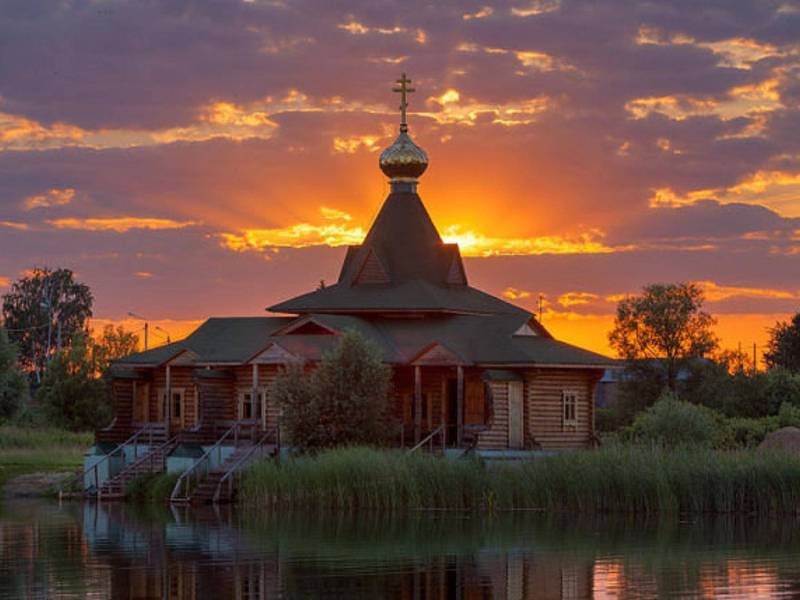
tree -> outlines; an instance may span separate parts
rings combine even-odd
[[[382,362],[381,351],[365,340],[357,332],[347,331],[340,339],[337,345],[324,355],[318,367],[309,373],[301,364],[291,365],[277,377],[271,391],[272,401],[283,408],[283,424],[287,428],[293,445],[301,449],[312,449],[346,445],[383,443],[392,430],[389,426],[390,414],[389,394],[391,378],[391,369]]]
[[[26,369],[33,372],[38,382],[47,364],[58,352],[60,348],[69,346],[74,338],[85,333],[87,320],[92,314],[93,298],[88,286],[75,281],[73,272],[68,269],[35,268],[29,275],[13,283],[10,292],[3,296],[2,313],[11,339],[18,346],[20,364]]]
[[[36,396],[49,422],[59,426],[74,430],[89,430],[108,425],[112,415],[110,394],[104,381],[96,377],[97,367],[92,356],[90,339],[86,336],[77,336],[72,339],[71,346],[55,356],[48,365]]]
[[[629,364],[648,360],[662,373],[666,387],[675,392],[678,373],[692,360],[704,356],[717,348],[718,342],[712,331],[715,320],[707,313],[701,310],[704,299],[702,290],[693,283],[653,284],[645,287],[641,296],[628,297],[618,304],[614,328],[609,335],[611,345]]]
[[[17,368],[17,350],[9,340],[6,330],[0,326],[0,424],[13,416],[21,406],[27,395],[27,379],[24,373]]]
[[[113,325],[109,324],[104,327],[100,336],[92,342],[92,356],[98,373],[105,373],[114,360],[127,356],[134,353],[138,350],[139,338],[135,333],[127,331],[121,326],[114,327]]]
[[[768,349],[763,355],[768,368],[781,367],[800,374],[800,313],[796,313],[790,322],[778,322],[770,331],[770,339],[768,343]]]

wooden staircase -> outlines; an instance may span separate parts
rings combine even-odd
[[[280,435],[278,426],[265,433],[253,427],[251,422],[240,421],[234,423],[200,459],[178,479],[170,499],[173,504],[205,504],[231,501],[235,492],[236,476],[255,459],[268,456],[277,457],[280,451]],[[233,451],[222,461],[223,449],[233,447]],[[215,467],[211,468],[213,456],[217,458]],[[249,435],[244,434],[249,429]]]
[[[108,453],[90,467],[77,475],[79,484],[84,490],[87,497],[100,497],[102,488],[109,482],[100,482],[100,468],[111,464],[111,459],[116,457],[124,461],[131,448],[134,456],[134,464],[140,461],[145,455],[139,456],[140,446],[146,445],[150,450],[155,445],[161,445],[165,443],[166,437],[166,429],[163,423],[146,423],[126,439],[117,445]],[[126,466],[123,470],[130,468],[133,464]],[[87,480],[92,483],[87,485]],[[122,474],[120,473],[111,480]]]
[[[177,437],[166,441],[162,439],[160,444],[133,462],[112,478],[103,483],[97,493],[97,500],[120,499],[125,497],[128,485],[136,479],[145,475],[164,472],[166,468],[166,459],[177,444]]]
[[[232,498],[232,486],[222,485],[226,475],[252,451],[254,446],[251,444],[246,446],[242,446],[236,449],[232,455],[217,469],[210,471],[204,480],[199,483],[193,491],[189,501],[193,504],[206,504],[214,502],[229,502]],[[270,455],[274,452],[274,447],[269,450]],[[216,493],[219,488],[220,494]]]

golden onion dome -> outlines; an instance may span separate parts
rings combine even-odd
[[[415,179],[421,176],[428,166],[428,158],[426,152],[413,142],[407,131],[402,131],[392,145],[387,148],[381,153],[379,161],[381,170],[391,179]]]
[[[424,150],[414,143],[409,135],[406,117],[408,104],[407,94],[416,91],[409,86],[411,81],[403,72],[401,78],[396,81],[400,86],[391,90],[401,95],[400,113],[401,112],[400,132],[394,143],[383,151],[380,156],[379,163],[381,169],[392,181],[414,181],[423,174],[428,165],[428,157]]]

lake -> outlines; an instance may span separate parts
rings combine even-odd
[[[800,596],[800,522],[793,520],[760,520],[741,518],[668,519],[664,520],[617,517],[581,518],[574,515],[506,514],[492,516],[451,513],[401,515],[266,514],[237,511],[228,507],[212,510],[144,508],[115,504],[90,504],[29,501],[5,504],[0,515],[0,598],[188,599],[335,598],[443,599],[710,598],[775,598]]]

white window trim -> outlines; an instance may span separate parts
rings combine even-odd
[[[179,425],[182,429],[186,421],[186,388],[182,387],[176,387],[170,388],[170,395],[180,395],[181,415],[178,421],[173,413],[173,397],[167,398],[166,395],[167,390],[164,386],[156,389],[157,390],[158,411],[163,423],[168,416],[170,423]],[[165,403],[168,414],[165,411],[164,407]]]
[[[561,406],[562,428],[563,429],[576,427],[578,423],[578,419],[579,393],[575,390],[562,390],[561,399]],[[568,398],[572,398],[572,402],[574,407],[574,418],[570,419],[566,417],[568,402]]]
[[[260,386],[256,388],[256,392],[261,398],[261,413],[258,417],[262,424],[263,427],[266,422],[266,405],[268,398],[267,388],[264,386]],[[237,418],[241,421],[243,418],[245,397],[252,394],[253,388],[244,388],[239,390],[237,400]]]

